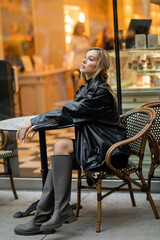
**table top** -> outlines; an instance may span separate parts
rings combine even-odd
[[[33,116],[28,116],[20,117],[12,118],[4,120],[1,120],[0,123],[0,130],[7,131],[17,131],[19,127],[20,127],[26,123],[26,122],[35,117],[39,115],[31,115]],[[59,129],[73,127],[74,125],[75,124],[70,124],[68,125],[55,127],[52,129]]]
[[[13,118],[8,119],[4,120],[1,120],[0,123],[0,130],[9,131],[17,131],[19,127],[20,127],[26,123],[28,121],[33,118],[37,116],[38,115],[31,115],[33,116],[28,116]]]

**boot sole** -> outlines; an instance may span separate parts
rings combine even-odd
[[[68,217],[64,219],[63,219],[58,223],[55,225],[46,227],[46,228],[41,227],[41,229],[43,233],[43,234],[47,234],[52,233],[52,231],[60,227],[62,227],[60,226],[64,223],[72,223],[76,221],[77,219],[78,218],[74,215]]]
[[[40,230],[36,230],[31,232],[22,232],[15,229],[14,232],[19,235],[28,236],[36,235],[38,234],[42,234],[44,233]]]

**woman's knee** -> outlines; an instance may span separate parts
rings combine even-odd
[[[73,152],[73,144],[72,140],[68,139],[62,139],[58,141],[54,144],[54,154],[56,155],[65,154],[69,154]]]

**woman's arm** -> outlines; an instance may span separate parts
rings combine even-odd
[[[95,120],[107,114],[108,113],[109,114],[112,109],[113,102],[113,98],[111,94],[105,89],[100,88],[95,94],[89,93],[79,101],[74,101],[65,105],[62,109],[63,110],[53,110],[49,112],[43,114],[31,120],[32,125],[34,130],[45,129],[50,129],[59,126],[63,126],[67,124],[74,124],[82,122],[86,122]]]

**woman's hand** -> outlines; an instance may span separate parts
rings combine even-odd
[[[25,123],[22,127],[19,128],[16,134],[16,139],[19,140],[20,140],[20,142],[24,141],[24,143],[27,139],[30,132],[32,131],[34,133],[32,133],[30,138],[31,138],[35,135],[36,131],[33,131],[31,122],[29,119],[29,121]]]

